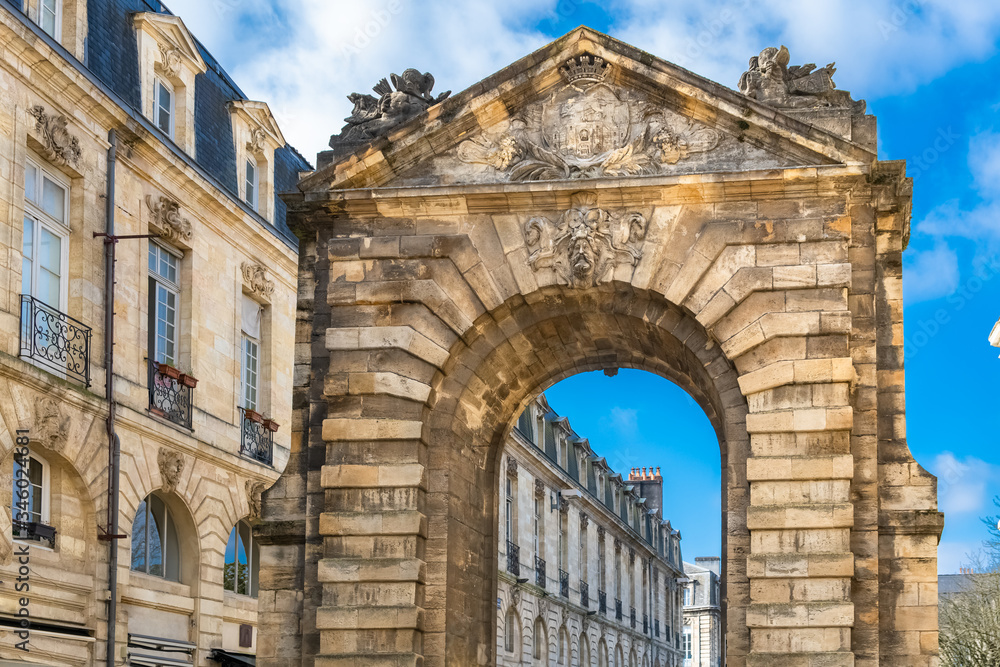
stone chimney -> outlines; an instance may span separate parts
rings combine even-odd
[[[721,557],[695,557],[695,563],[696,565],[711,571],[718,576],[721,576]]]
[[[663,481],[659,466],[655,468],[655,473],[653,467],[644,468],[632,468],[629,474],[628,482],[638,486],[639,496],[647,499],[647,507],[651,509],[656,509],[660,511],[661,516],[663,516]]]

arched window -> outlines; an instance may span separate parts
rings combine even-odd
[[[539,616],[536,620],[534,625],[533,648],[533,657],[535,664],[539,664],[543,665],[547,664],[547,635],[543,619]]]
[[[505,639],[504,648],[507,653],[513,655],[515,659],[520,660],[520,649],[519,651],[520,637],[519,622],[514,608],[512,605],[508,610],[505,621]]]
[[[131,570],[180,582],[180,552],[176,525],[166,504],[158,494],[153,493],[140,503],[132,528],[132,541]]]
[[[616,648],[615,661],[615,667],[625,667],[623,650],[622,649],[621,644],[618,644]]]
[[[224,589],[238,594],[256,597],[258,593],[259,551],[259,546],[253,539],[251,527],[246,521],[241,520],[234,527],[230,534],[225,553],[224,580]]]
[[[579,655],[580,659],[579,662],[582,667],[590,667],[591,661],[589,647],[589,641],[585,633],[581,633],[579,640]]]
[[[12,505],[13,539],[37,541],[48,540],[49,546],[54,546],[54,533],[50,530],[45,530],[49,521],[49,467],[46,461],[35,453],[24,457],[14,455]]]
[[[598,645],[598,667],[609,667],[608,662],[608,651],[606,643],[604,639],[601,639]]]

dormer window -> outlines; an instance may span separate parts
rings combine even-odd
[[[252,158],[246,160],[245,173],[244,199],[251,207],[254,211],[258,211],[259,201],[259,178],[257,162]]]
[[[174,100],[173,88],[158,77],[156,80],[154,94],[154,115],[156,124],[159,129],[172,138],[173,134]]]
[[[38,13],[38,23],[42,30],[54,38],[59,39],[60,15],[60,4],[59,0],[39,0]]]

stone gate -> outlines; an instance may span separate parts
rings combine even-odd
[[[285,200],[301,245],[292,457],[281,483],[265,496],[258,657],[264,665],[486,665],[494,662],[498,453],[515,416],[534,395],[567,376],[595,369],[637,368],[660,374],[686,389],[701,404],[718,433],[723,474],[724,550],[728,665],[822,667],[937,664],[936,551],[943,520],[936,507],[936,480],[912,459],[905,437],[901,255],[908,239],[911,186],[903,163],[877,160],[874,116],[831,83],[832,68],[790,67],[785,48],[761,52],[735,92],[587,28],[580,28],[455,96],[432,96],[433,78],[411,69],[375,87],[380,97],[352,95],[356,111],[313,173]]]

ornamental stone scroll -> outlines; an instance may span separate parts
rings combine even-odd
[[[150,213],[149,223],[151,228],[165,241],[176,244],[187,244],[193,239],[193,229],[190,221],[182,216],[180,212],[180,203],[168,197],[162,196],[155,199],[150,195],[146,195],[145,200]]]
[[[42,154],[48,160],[58,166],[78,166],[82,153],[78,139],[67,130],[68,120],[65,115],[53,116],[48,114],[43,106],[35,105],[29,109],[29,114],[36,119],[35,129],[41,137],[43,146]]]
[[[248,261],[241,262],[241,269],[244,285],[252,294],[256,294],[269,301],[275,289],[275,283],[267,277],[267,268],[259,263]]]

